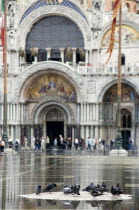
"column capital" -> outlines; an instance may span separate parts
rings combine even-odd
[[[59,48],[60,51],[64,51],[66,49],[64,48]]]
[[[51,48],[45,48],[46,51],[51,51]]]
[[[71,50],[76,51],[78,49],[76,48],[71,48]]]

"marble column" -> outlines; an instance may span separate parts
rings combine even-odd
[[[72,148],[74,148],[74,144],[75,136],[75,129],[73,125],[72,128]]]
[[[98,126],[95,126],[95,138],[99,139],[98,138]]]
[[[34,136],[34,128],[32,124],[31,126],[31,148],[34,148],[34,144],[33,140]]]
[[[85,53],[85,64],[87,65],[89,63],[89,59],[88,50],[86,50]]]
[[[90,138],[94,138],[94,134],[93,127],[92,125],[90,128]]]
[[[77,49],[76,48],[72,48],[73,54],[73,66],[75,69],[76,65],[76,51]]]
[[[51,48],[46,48],[47,54],[47,62],[51,56]]]
[[[84,126],[81,126],[81,138],[82,138],[86,137],[84,135]]]
[[[89,126],[86,126],[86,138],[90,137],[89,136]]]
[[[92,64],[92,50],[93,49],[89,50],[89,63]]]
[[[60,52],[61,62],[64,63],[64,52],[65,48],[59,48]]]

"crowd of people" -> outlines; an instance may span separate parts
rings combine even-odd
[[[10,136],[9,138],[7,144],[8,142],[8,147],[12,149],[15,149],[15,151],[18,151],[20,146],[24,148],[24,149],[28,149],[31,147],[35,150],[44,150],[51,149],[58,150],[56,149],[69,150],[73,150],[71,149],[78,150],[90,150],[88,151],[95,150],[102,150],[106,149],[111,150],[115,148],[115,139],[111,139],[109,142],[109,143],[105,140],[100,138],[98,139],[89,137],[85,139],[86,138],[79,138],[81,139],[75,138],[74,140],[70,137],[66,139],[64,139],[62,135],[58,135],[60,136],[58,138],[50,139],[47,135],[46,138],[42,137],[33,137],[31,144],[31,145],[26,136],[24,136],[24,140],[22,143],[22,145],[20,145],[20,142],[18,138],[13,141],[13,140]],[[133,141],[130,137],[128,141],[127,140],[126,150],[133,150],[133,145],[134,147]],[[4,152],[5,145],[5,141],[1,138],[0,139],[0,153]]]

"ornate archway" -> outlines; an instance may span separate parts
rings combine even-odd
[[[91,42],[91,30],[86,19],[80,14],[75,10],[67,7],[65,11],[65,7],[61,5],[45,5],[47,6],[39,7],[39,8],[34,10],[27,15],[23,20],[19,26],[17,34],[17,38],[15,44],[15,48],[18,49],[20,48],[25,49],[26,41],[27,36],[31,29],[33,25],[41,19],[47,16],[54,15],[64,16],[68,18],[76,24],[80,29],[83,35],[85,44],[85,48],[90,48]]]
[[[58,75],[65,78],[71,85],[75,88],[77,96],[77,102],[79,102],[86,99],[86,89],[82,79],[72,68],[62,63],[58,62],[53,62],[49,61],[47,62],[41,62],[31,66],[24,72],[19,76],[15,84],[14,90],[13,93],[13,99],[18,102],[25,102],[26,100],[24,96],[24,92],[25,92],[27,87],[29,87],[29,86],[33,80],[35,80],[38,76],[42,76],[45,74],[53,74]]]

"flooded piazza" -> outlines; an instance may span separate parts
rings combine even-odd
[[[97,209],[105,209],[109,210],[114,209],[124,209],[128,210],[139,209],[139,202],[138,198],[139,192],[139,157],[112,157],[91,153],[84,151],[80,153],[75,151],[70,152],[58,151],[51,151],[46,153],[26,151],[15,154],[13,153],[8,153],[0,156],[0,209],[4,210],[29,209],[82,209],[86,210]],[[67,200],[63,201],[52,200],[30,199],[20,197],[19,195],[23,195],[35,193],[37,185],[41,184],[43,189],[50,183],[56,183],[57,185],[54,191],[62,191],[64,185],[69,185],[77,183],[81,185],[81,190],[92,182],[95,184],[101,184],[104,180],[109,190],[113,184],[114,186],[119,182],[123,190],[124,194],[129,194],[134,196],[131,200],[123,201],[96,201],[73,201],[69,201],[67,196]]]

